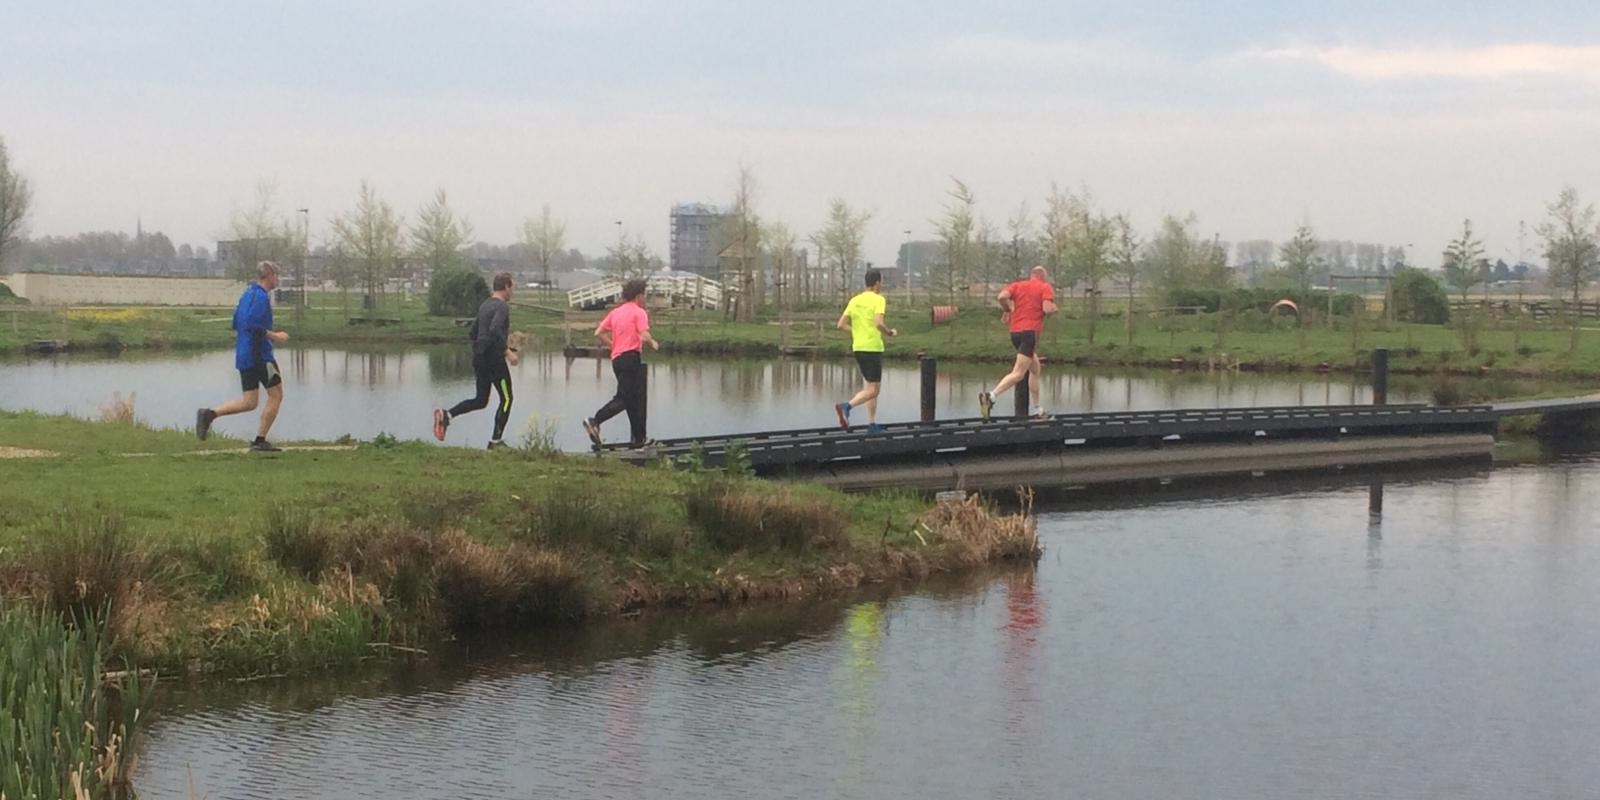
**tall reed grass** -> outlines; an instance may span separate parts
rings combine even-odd
[[[97,625],[72,626],[55,614],[19,606],[0,608],[0,798],[55,800],[117,800],[134,797],[129,778],[134,765],[133,744],[139,728],[148,685],[135,669],[126,671],[115,688],[108,684],[105,668],[106,647]]]

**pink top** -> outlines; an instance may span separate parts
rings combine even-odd
[[[642,344],[641,333],[649,330],[648,314],[639,304],[632,302],[625,302],[610,311],[599,325],[599,330],[609,331],[612,335],[611,355],[613,359],[624,353],[641,350]]]

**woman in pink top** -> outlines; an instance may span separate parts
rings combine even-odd
[[[625,284],[622,293],[623,303],[606,315],[594,332],[602,343],[609,346],[613,369],[617,382],[617,393],[590,418],[583,421],[583,427],[598,450],[603,444],[599,425],[620,413],[627,412],[631,431],[630,442],[635,448],[650,444],[646,436],[646,373],[642,358],[642,346],[647,343],[656,351],[660,344],[650,335],[648,314],[644,307],[647,282],[642,279],[632,279]]]

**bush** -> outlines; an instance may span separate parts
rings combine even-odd
[[[48,607],[81,625],[101,624],[114,629],[113,619],[133,604],[141,588],[154,579],[169,576],[170,568],[162,565],[134,541],[121,517],[105,511],[91,510],[58,514],[34,553],[34,571],[42,585],[43,594]]]
[[[743,549],[758,551],[780,549],[794,551],[807,547],[823,549],[841,549],[847,544],[849,519],[836,505],[814,497],[806,497],[786,488],[747,487],[728,480],[707,479],[689,491],[685,501],[686,512],[692,524],[699,528],[714,546],[723,551]]]
[[[430,315],[441,316],[468,317],[475,314],[479,306],[491,293],[483,277],[474,271],[459,269],[437,271],[433,276],[429,289],[428,306]]]
[[[1407,322],[1434,324],[1443,324],[1449,321],[1450,315],[1449,302],[1440,283],[1420,269],[1399,269],[1393,276],[1391,289],[1395,304],[1396,319]]]
[[[1327,311],[1329,295],[1325,289],[1308,289],[1257,287],[1229,289],[1209,288],[1188,288],[1169,291],[1166,299],[1169,306],[1202,308],[1204,313],[1216,313],[1220,311],[1246,312],[1253,311],[1266,313],[1280,300],[1287,299],[1295,303],[1303,312],[1311,310]],[[1348,293],[1336,293],[1333,300],[1334,315],[1349,316],[1357,311],[1359,300],[1357,295]]]
[[[336,535],[332,530],[316,525],[309,511],[291,506],[279,506],[268,511],[263,538],[267,555],[282,568],[313,582],[332,564],[335,551]]]

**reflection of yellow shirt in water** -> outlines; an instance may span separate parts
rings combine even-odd
[[[850,318],[853,348],[853,352],[882,353],[885,349],[882,331],[877,327],[876,317],[886,313],[886,298],[881,294],[868,289],[851,298],[844,312]]]

